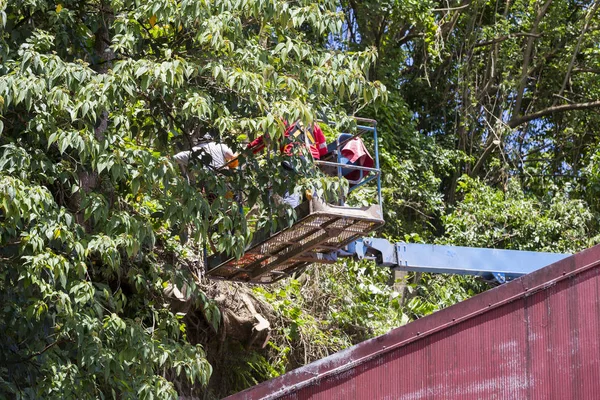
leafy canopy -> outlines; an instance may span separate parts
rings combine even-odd
[[[201,347],[188,342],[182,317],[171,312],[162,290],[172,282],[187,285],[218,329],[218,312],[197,288],[193,266],[199,261],[199,244],[212,235],[218,246],[239,255],[248,239],[246,221],[237,211],[239,205],[225,193],[231,190],[242,193],[249,206],[268,193],[266,188],[290,186],[274,161],[259,162],[242,152],[243,171],[215,171],[201,165],[192,166],[193,179],[186,179],[168,156],[191,146],[207,132],[240,151],[245,140],[266,132],[275,138],[282,130],[283,120],[310,122],[317,117],[337,121],[385,94],[384,86],[367,80],[368,69],[375,59],[375,51],[342,53],[325,49],[328,35],[340,31],[341,21],[334,2],[255,0],[227,1],[61,1],[28,0],[1,3],[0,66],[0,299],[0,394],[25,398],[176,397],[174,382],[184,381],[206,385],[212,370]]]

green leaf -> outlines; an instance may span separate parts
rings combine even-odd
[[[47,148],[49,149],[52,144],[53,143],[57,140],[58,136],[58,131],[55,131],[49,136],[48,140],[48,144]]]

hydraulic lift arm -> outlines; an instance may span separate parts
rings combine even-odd
[[[447,273],[480,276],[488,281],[494,279],[500,283],[504,283],[558,261],[569,256],[570,254],[478,248],[453,246],[404,243],[392,243],[382,238],[364,238],[349,245],[348,252],[342,255],[353,256],[359,259],[370,259],[375,261],[378,266],[389,267],[396,270],[437,273]]]
[[[349,180],[352,191],[371,182],[377,185],[377,203],[362,207],[344,206],[345,193],[340,193],[340,204],[326,204],[323,199],[313,198],[296,208],[297,219],[294,224],[275,232],[269,227],[254,233],[254,239],[240,259],[226,252],[211,255],[206,261],[206,275],[214,279],[266,284],[300,273],[309,265],[315,263],[328,264],[335,263],[338,257],[349,257],[374,260],[377,265],[399,270],[436,273],[447,273],[480,276],[484,279],[503,283],[541,268],[569,256],[564,254],[418,244],[392,243],[385,239],[364,237],[384,224],[376,121],[368,119],[358,119],[357,132],[353,134],[341,134],[336,140],[334,147],[326,158],[314,161],[324,173],[341,178],[351,170],[361,173],[358,181]],[[373,134],[374,154],[374,168],[342,162],[342,145],[363,135]]]

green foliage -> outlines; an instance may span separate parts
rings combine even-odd
[[[341,6],[347,21],[333,46],[347,50],[376,48],[379,56],[369,75],[381,80],[390,91],[387,101],[362,109],[360,115],[378,120],[386,226],[375,235],[409,241],[557,252],[575,252],[597,244],[599,213],[598,125],[597,104],[582,109],[576,104],[598,100],[598,12],[598,2],[478,1],[460,3],[399,1],[342,1]],[[411,273],[390,287],[388,272],[363,264],[315,268],[299,290],[300,317],[304,312],[330,322],[355,343],[473,296],[489,288],[489,284],[473,277]],[[351,194],[349,204],[366,204],[374,193],[365,188]]]
[[[401,299],[402,294],[389,285],[389,271],[375,266],[370,262],[355,262],[349,260],[343,264],[344,272],[334,269],[320,272],[326,278],[321,289],[326,292],[330,298],[329,307],[329,318],[343,331],[349,333],[354,344],[371,337],[385,333],[394,327],[404,324],[409,321],[402,308]],[[335,275],[338,279],[333,279]]]
[[[227,355],[223,362],[226,366],[223,375],[224,382],[221,383],[220,393],[224,395],[230,395],[255,385],[265,380],[273,378],[285,373],[285,354],[281,353],[279,348],[269,341],[268,346],[269,352],[275,354],[279,354],[280,357],[269,360],[261,353],[254,351],[248,351],[239,344],[231,344],[227,349]],[[285,353],[290,351],[289,347],[286,347]],[[228,390],[223,391],[224,387]]]
[[[267,188],[290,189],[290,180],[280,171],[276,141],[270,142],[271,155],[263,162],[243,151],[247,139],[268,132],[273,139],[281,135],[284,120],[309,123],[319,115],[343,124],[347,112],[388,96],[383,85],[367,80],[366,72],[375,59],[375,50],[339,54],[321,46],[328,34],[340,30],[340,19],[334,2],[236,1],[205,2],[189,1],[33,1],[0,2],[0,304],[0,397],[35,398],[175,398],[182,383],[204,390],[212,371],[202,346],[189,343],[181,316],[171,311],[164,289],[171,283],[187,289],[214,329],[219,328],[220,312],[197,286],[195,266],[203,243],[211,239],[217,248],[240,256],[249,238],[247,225],[229,191],[240,193],[249,208],[259,201],[270,202]],[[207,167],[208,159],[189,165],[189,180],[173,162],[169,155],[189,148],[207,132],[239,151],[244,170],[215,171]],[[337,193],[340,183],[314,179],[304,186]]]
[[[0,345],[0,397],[19,398],[175,398],[184,383],[204,395],[212,371],[209,350],[187,340],[190,327],[171,308],[165,290],[171,284],[187,288],[210,329],[219,330],[221,317],[215,303],[197,287],[201,249],[209,241],[219,250],[239,257],[252,236],[252,226],[239,213],[238,197],[247,210],[257,207],[256,227],[291,223],[293,210],[273,207],[272,193],[315,191],[331,200],[348,189],[346,181],[324,177],[298,156],[293,161],[299,175],[283,171],[278,149],[284,120],[309,123],[317,118],[333,123],[324,133],[332,140],[341,127],[352,127],[349,116],[357,114],[378,119],[386,227],[378,235],[405,240],[529,250],[576,251],[598,242],[598,118],[593,101],[598,98],[598,2],[473,1],[458,7],[441,1],[217,1],[61,1],[0,1]],[[264,353],[231,350],[238,361],[225,387],[242,389],[486,290],[486,283],[467,277],[415,274],[390,283],[389,272],[367,263],[348,263],[313,269],[306,275],[257,292],[272,305],[278,319],[270,346]],[[189,165],[186,177],[169,156],[190,148],[208,132],[238,152],[243,169],[214,171],[205,157]],[[244,148],[247,141],[267,132],[268,152],[257,158]],[[368,188],[352,193],[350,204],[366,204],[375,194]]]
[[[328,355],[374,336],[382,334],[397,326],[407,323],[409,319],[401,302],[401,294],[389,285],[389,271],[375,266],[368,262],[356,262],[349,260],[341,264],[312,268],[298,279],[291,279],[273,289],[260,287],[253,289],[271,304],[283,321],[271,342],[268,357],[270,364],[285,370],[289,370],[324,357]]]
[[[406,234],[417,233],[429,238],[431,230],[435,228],[433,219],[444,212],[444,198],[439,189],[443,179],[451,175],[454,169],[453,163],[460,158],[461,153],[444,147],[434,138],[419,134],[411,113],[404,99],[396,93],[390,93],[390,102],[373,108],[371,115],[378,120],[378,131],[381,138],[380,145],[380,161],[383,172],[382,183],[382,193],[385,203],[384,209],[386,222],[385,233],[395,237],[401,237]]]
[[[326,312],[321,305],[317,304],[311,295],[323,296],[318,286],[307,285],[302,276],[303,282],[293,279],[288,280],[285,284],[273,291],[260,287],[255,288],[255,293],[260,294],[266,301],[272,305],[275,311],[282,319],[282,323],[271,345],[269,362],[280,369],[287,370],[294,368],[324,357],[349,345],[349,341],[343,332],[325,318],[322,312]]]
[[[570,198],[569,194],[556,188],[541,199],[529,194],[524,193],[517,180],[509,180],[506,192],[489,187],[478,181],[464,176],[459,182],[459,189],[464,197],[452,212],[444,216],[445,237],[441,241],[458,245],[479,247],[486,246],[500,248],[557,252],[576,252],[591,246],[598,241],[591,229],[594,217],[584,201]]]
[[[417,319],[425,316],[444,308],[465,300],[490,288],[489,284],[477,278],[470,276],[439,274],[414,274],[418,275],[418,279],[414,279],[414,282],[407,285],[407,292],[409,293],[405,307],[407,313],[410,320]]]

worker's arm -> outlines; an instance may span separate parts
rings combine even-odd
[[[178,164],[184,166],[188,165],[190,159],[192,155],[192,151],[187,150],[189,151],[183,151],[176,154],[172,156],[172,159]]]
[[[263,150],[265,146],[263,137],[265,136],[263,134],[255,139],[247,145],[247,148],[253,150],[251,151],[255,154]]]

